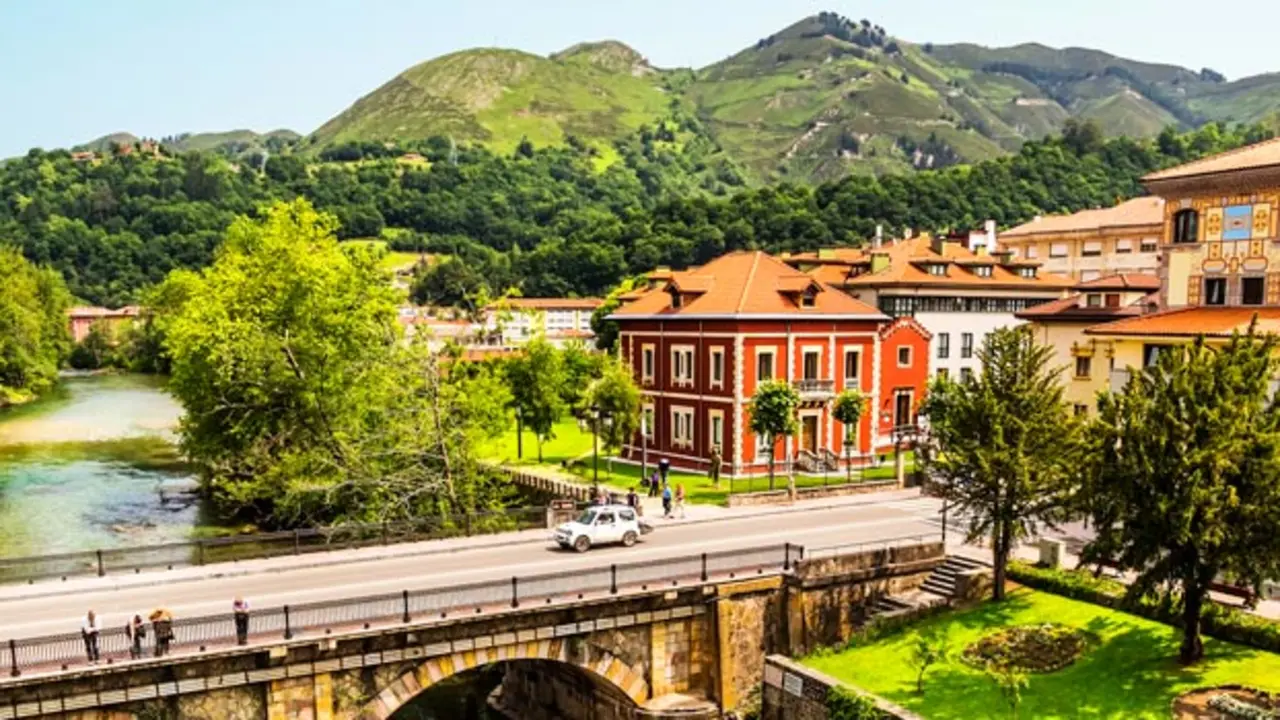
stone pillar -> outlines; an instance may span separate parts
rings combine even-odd
[[[901,488],[905,486],[905,454],[900,446],[895,445],[894,463],[895,467],[895,478],[897,486]]]
[[[290,678],[271,682],[268,690],[267,701],[267,720],[335,720],[332,678],[327,672],[313,676]]]
[[[668,653],[667,640],[668,628],[666,623],[655,623],[650,626],[650,676],[649,681],[651,697],[657,698],[675,691],[670,684],[668,668],[670,660]]]

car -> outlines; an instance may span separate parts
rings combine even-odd
[[[596,545],[619,543],[627,547],[634,545],[642,535],[652,531],[652,527],[639,518],[634,508],[624,505],[599,505],[586,508],[575,520],[562,524],[555,529],[553,537],[562,549],[572,548],[579,552],[585,552]]]

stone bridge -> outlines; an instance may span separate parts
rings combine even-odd
[[[944,559],[942,543],[926,543],[799,560],[788,569],[745,578],[697,580],[598,597],[455,615],[380,628],[328,630],[289,640],[68,671],[53,671],[0,680],[0,720],[36,717],[94,720],[154,719],[311,720],[391,718],[411,700],[451,677],[483,668],[500,667],[504,678],[490,702],[517,720],[671,718],[716,718],[739,707],[759,690],[768,653],[800,654],[847,639],[879,596],[915,590]]]

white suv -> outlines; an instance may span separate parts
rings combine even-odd
[[[554,539],[563,548],[567,549],[571,547],[579,552],[584,552],[597,544],[620,543],[628,547],[635,544],[641,535],[650,532],[652,528],[640,520],[633,508],[623,505],[600,505],[587,508],[576,520],[561,525],[554,531]]]

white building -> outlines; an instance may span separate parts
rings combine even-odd
[[[552,345],[561,346],[575,341],[590,345],[595,336],[591,326],[592,313],[605,302],[598,298],[512,298],[499,301],[486,308],[485,333],[490,343],[510,347],[521,346],[540,332]]]
[[[828,284],[834,285],[892,317],[912,317],[932,334],[929,365],[931,375],[941,374],[959,378],[979,370],[977,354],[987,335],[997,328],[1021,324],[1014,314],[1030,307],[1061,298],[1074,283],[1067,277],[1042,273],[1037,262],[1014,259],[1011,254],[987,251],[993,244],[994,228],[989,225],[987,231],[954,238],[934,238],[924,235],[879,246],[878,240],[870,249],[839,248],[787,257],[787,261]]]

